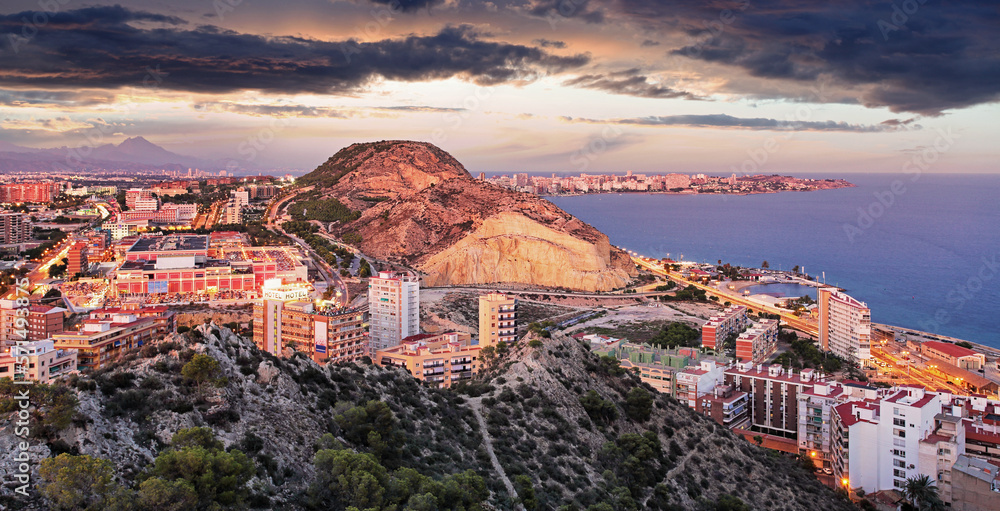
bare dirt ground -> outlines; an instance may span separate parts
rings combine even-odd
[[[570,335],[580,332],[587,333],[596,333],[626,339],[635,342],[648,341],[667,325],[673,322],[683,322],[698,330],[712,314],[720,309],[718,305],[704,303],[686,302],[659,303],[659,306],[641,305],[633,305],[610,309],[604,314],[568,328],[564,331]]]
[[[474,336],[478,334],[478,291],[471,291],[440,289],[422,289],[420,293],[420,314],[421,328],[428,332],[435,332],[452,330],[470,333]],[[547,320],[560,320],[588,311],[591,307],[570,307],[559,304],[532,300],[519,299],[517,313],[518,335],[523,334],[529,323]]]

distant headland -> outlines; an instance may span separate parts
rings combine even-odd
[[[514,190],[541,195],[572,195],[602,193],[621,193],[628,192],[682,194],[757,194],[790,191],[810,191],[854,187],[855,185],[843,179],[809,179],[777,175],[727,176],[710,176],[703,174],[690,175],[677,173],[650,175],[628,173],[624,175],[606,174],[581,174],[577,176],[558,176],[554,174],[550,177],[534,176],[524,173],[487,177],[481,173],[479,179]]]

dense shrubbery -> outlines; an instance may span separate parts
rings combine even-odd
[[[700,345],[700,339],[701,335],[699,331],[684,323],[678,322],[672,322],[655,335],[648,343],[663,348],[674,348],[678,346],[697,347]]]
[[[361,213],[352,210],[335,198],[332,198],[324,200],[318,199],[307,200],[296,202],[288,207],[289,214],[296,220],[318,220],[324,222],[331,222],[338,221],[346,223],[360,218]]]

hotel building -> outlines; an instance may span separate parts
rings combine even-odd
[[[517,302],[515,298],[498,292],[494,292],[479,296],[479,342],[481,346],[494,345],[500,342],[509,343],[516,341],[516,306]]]
[[[702,346],[722,353],[723,348],[723,344],[727,337],[744,329],[748,325],[747,308],[743,306],[729,306],[724,311],[711,317],[702,328]]]
[[[331,362],[335,363],[355,361],[368,354],[368,340],[365,321],[366,311],[362,308],[351,309],[335,308],[317,308],[309,298],[310,288],[305,284],[282,284],[278,278],[267,282],[262,289],[263,297],[253,308],[254,341],[258,348],[276,356],[282,356],[284,348],[288,347],[307,354],[315,361],[321,363]]]
[[[379,272],[378,276],[374,276],[369,279],[368,301],[371,325],[369,350],[374,359],[378,350],[382,350],[398,345],[403,339],[419,333],[419,277],[411,273]]]
[[[469,334],[453,332],[439,334],[419,334],[405,338],[399,345],[377,351],[375,361],[376,365],[401,368],[417,379],[439,388],[447,388],[458,382],[470,379],[478,373],[479,365],[478,356],[482,345],[472,345]]]
[[[818,293],[819,329],[820,345],[825,351],[829,351],[840,357],[866,365],[870,359],[871,322],[870,311],[866,304],[831,288],[819,288]]]

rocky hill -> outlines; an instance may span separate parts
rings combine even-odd
[[[824,487],[792,461],[748,443],[668,397],[655,394],[612,363],[591,354],[587,347],[559,334],[550,339],[526,338],[495,362],[489,380],[457,391],[423,388],[404,372],[365,365],[319,366],[302,356],[276,359],[224,328],[209,324],[133,352],[109,369],[54,387],[32,386],[37,414],[33,419],[31,445],[32,493],[28,500],[14,494],[17,464],[11,455],[0,459],[0,504],[9,509],[55,509],[38,494],[40,461],[61,452],[110,460],[113,485],[67,476],[61,482],[77,489],[62,498],[91,497],[93,509],[176,509],[162,506],[163,493],[201,499],[198,507],[282,509],[344,509],[349,506],[379,509],[723,509],[743,502],[753,510],[852,509],[852,505]],[[216,478],[231,485],[230,492],[212,493],[215,481],[188,475],[205,469],[194,464],[177,473],[169,470],[179,455],[215,460],[216,472],[251,461],[241,477]],[[0,404],[0,448],[11,454],[21,440],[13,435],[17,415],[11,386],[6,386]],[[181,368],[204,353],[218,362],[219,372],[201,387]],[[209,427],[212,434],[194,447],[177,432],[193,427]]]
[[[626,253],[610,245],[607,236],[545,200],[529,194],[512,191],[473,179],[461,164],[436,146],[418,142],[392,141],[348,146],[298,182],[313,189],[302,197],[310,202],[301,217],[308,219],[330,220],[317,216],[332,200],[360,214],[343,215],[330,229],[333,234],[355,240],[365,254],[413,267],[425,275],[424,285],[515,283],[593,291],[605,291],[625,286],[636,271]]]

